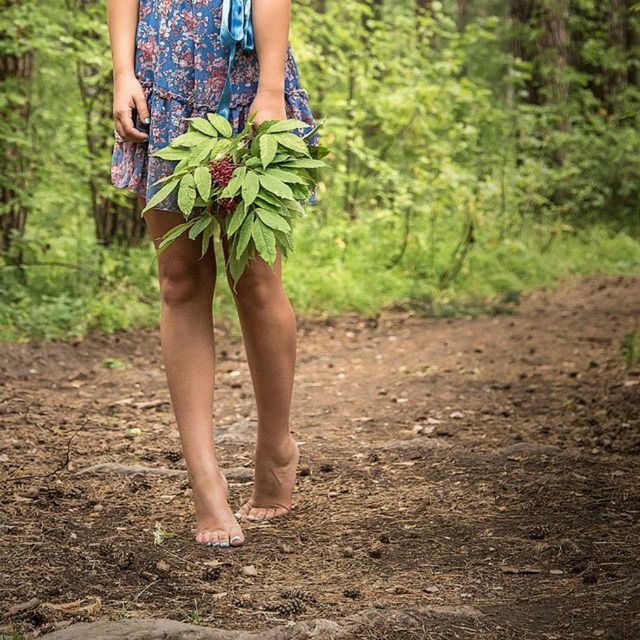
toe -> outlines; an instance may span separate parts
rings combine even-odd
[[[273,518],[274,517],[279,517],[287,515],[290,511],[290,509],[285,507],[278,507],[275,511]]]
[[[235,547],[242,545],[245,539],[242,531],[239,527],[235,526],[230,529],[229,533],[230,537],[230,545]]]
[[[276,513],[277,510],[273,508],[269,509],[267,509],[265,514],[264,517],[266,519],[270,519],[274,517],[275,517]]]
[[[226,548],[230,546],[230,541],[229,532],[225,531],[221,531],[219,535],[219,546],[222,548]]]
[[[268,509],[264,508],[252,508],[249,513],[249,516],[250,520],[252,515],[254,520],[264,520]]]

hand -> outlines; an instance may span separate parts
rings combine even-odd
[[[114,90],[113,113],[115,128],[118,134],[125,140],[139,142],[149,139],[147,134],[135,128],[132,115],[132,110],[136,109],[141,120],[149,124],[149,112],[144,92],[134,73],[117,75],[114,80]]]
[[[285,104],[284,91],[272,91],[259,89],[250,107],[249,114],[257,113],[253,124],[256,126],[267,120],[282,120],[287,119]]]

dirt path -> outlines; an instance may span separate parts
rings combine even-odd
[[[421,606],[471,607],[485,616],[467,620],[436,618],[421,631],[388,631],[388,638],[632,639],[640,637],[640,383],[640,370],[627,371],[620,355],[621,339],[637,326],[640,314],[640,278],[592,278],[568,283],[553,292],[537,292],[524,301],[517,315],[448,320],[421,319],[396,311],[375,319],[343,318],[327,323],[302,322],[292,427],[303,451],[295,514],[284,523],[247,526],[248,545],[232,552],[208,550],[192,544],[189,489],[183,476],[75,475],[77,471],[104,461],[183,470],[160,361],[156,331],[93,336],[73,344],[40,343],[0,345],[1,576],[0,599],[5,630],[23,629],[31,637],[75,621],[130,617],[161,617],[233,629],[267,629],[290,620],[342,618],[373,607],[406,610]],[[240,342],[219,331],[216,415],[220,459],[239,481],[247,474],[255,425],[250,379]],[[232,498],[237,505],[249,493],[250,483],[232,482]]]

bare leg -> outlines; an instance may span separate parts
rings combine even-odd
[[[290,511],[299,455],[297,445],[289,432],[289,418],[296,357],[296,324],[294,312],[283,288],[281,277],[281,257],[279,254],[273,271],[261,257],[251,261],[237,284],[237,291],[234,295],[240,321],[257,404],[258,428],[255,462],[255,482],[252,496],[240,509],[241,515],[250,519],[262,519],[285,515]],[[229,247],[222,243],[226,255]]]
[[[216,266],[212,245],[204,258],[200,259],[201,243],[183,235],[159,255],[159,274],[161,294],[161,320],[160,325],[162,352],[172,404],[180,435],[189,478],[193,491],[197,521],[196,538],[198,542],[226,547],[242,545],[244,536],[227,502],[227,482],[219,468],[215,453],[212,420],[215,357],[212,310],[212,302],[216,277]],[[151,210],[144,216],[155,246],[168,230],[184,220],[180,213],[167,211]]]

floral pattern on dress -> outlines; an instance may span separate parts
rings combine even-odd
[[[137,128],[150,134],[148,140],[141,142],[123,140],[116,131],[112,153],[111,180],[116,187],[128,188],[147,200],[159,189],[154,183],[172,172],[176,162],[149,156],[155,151],[169,144],[173,138],[187,130],[188,118],[215,111],[227,77],[228,57],[219,36],[223,0],[140,0],[136,40],[135,73],[144,91],[150,114],[151,125],[145,125],[138,116],[134,123]],[[229,119],[235,133],[244,127],[258,84],[258,63],[256,51],[237,50],[232,72],[232,90]],[[303,135],[316,124],[309,105],[307,91],[301,87],[296,61],[289,44],[287,51],[285,74],[285,108],[287,117],[302,120],[310,127],[296,132]],[[172,193],[158,205],[158,209],[179,211],[175,197]],[[318,143],[318,134],[314,133],[307,142]],[[315,193],[309,202],[315,202]]]

